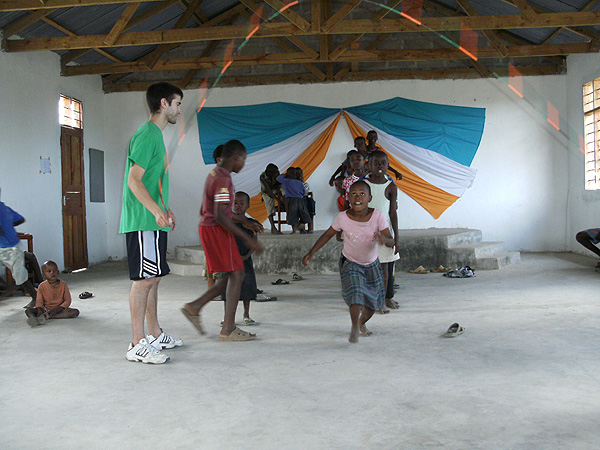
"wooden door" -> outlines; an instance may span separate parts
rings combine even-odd
[[[77,270],[88,266],[85,195],[84,184],[83,141],[83,130],[62,126],[61,131],[61,149],[63,224],[64,259],[65,269],[70,270]]]

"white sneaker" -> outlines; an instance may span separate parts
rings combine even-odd
[[[159,350],[166,348],[169,349],[176,347],[179,347],[183,345],[183,339],[175,338],[168,333],[161,329],[161,334],[156,338],[152,335],[148,335],[147,339],[151,346]]]
[[[153,364],[161,364],[169,361],[170,357],[164,354],[148,343],[147,339],[141,339],[137,345],[130,343],[128,351],[126,354],[126,359],[130,361],[136,361]]]

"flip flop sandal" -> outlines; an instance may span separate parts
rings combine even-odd
[[[258,324],[253,319],[249,318],[244,318],[243,321],[245,325],[252,326]]]
[[[444,273],[449,271],[451,269],[447,268],[446,268],[442,265],[441,265],[436,269],[435,269],[430,272],[439,273]]]
[[[79,294],[79,298],[81,299],[85,299],[93,297],[93,294],[89,292],[86,291]]]
[[[382,315],[389,314],[390,312],[390,310],[389,309],[385,310],[382,308],[381,308],[377,310],[377,314],[378,313]]]
[[[270,283],[273,285],[285,285],[289,284],[289,281],[281,279],[279,279],[274,282]]]
[[[271,296],[273,297],[263,294],[258,294],[255,300],[257,302],[278,301],[277,300],[277,296]]]
[[[302,276],[297,274],[298,273],[294,273],[292,276],[292,279],[295,281],[299,281],[303,280],[303,277]]]
[[[225,335],[219,334],[219,341],[232,341],[230,342],[239,341],[248,341],[256,339],[256,334],[246,332],[236,327],[229,335]]]
[[[430,272],[423,267],[424,266],[419,266],[419,267],[413,270],[409,270],[410,273],[419,274],[425,274]]]
[[[448,329],[446,333],[443,334],[443,336],[448,338],[452,338],[464,333],[465,329],[457,323],[453,323]]]
[[[192,315],[187,309],[183,308],[180,309],[183,314],[202,335],[206,334],[202,325],[201,321],[200,314],[196,315]]]

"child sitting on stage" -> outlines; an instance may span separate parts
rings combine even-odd
[[[342,287],[342,293],[344,300],[349,307],[352,325],[348,342],[357,343],[359,334],[369,337],[372,333],[366,328],[366,323],[372,316],[374,312],[383,306],[385,295],[383,281],[383,275],[377,252],[377,243],[391,247],[395,244],[389,230],[387,220],[381,211],[367,206],[371,198],[369,185],[363,180],[354,183],[350,189],[350,209],[339,213],[336,217],[332,225],[317,241],[307,255],[303,257],[302,264],[308,265],[314,254],[330,240],[337,233],[343,230],[344,238],[344,245],[340,262],[340,272]]]
[[[299,178],[298,168],[290,167],[286,173],[278,176],[276,180],[284,186],[287,203],[287,223],[292,226],[292,235],[297,231],[305,234],[304,224],[310,223],[310,216],[308,213],[304,199],[306,192],[303,182]]]
[[[251,256],[254,250],[248,247],[244,241],[236,235],[235,238],[244,266],[245,273],[240,292],[240,298],[243,302],[244,308],[243,319],[244,325],[254,325],[257,323],[249,317],[250,304],[250,300],[255,300],[257,296],[257,285],[255,273]],[[250,197],[246,192],[240,191],[235,193],[233,206],[234,222],[237,227],[251,238],[256,239],[256,233],[250,229],[237,222],[236,219],[244,218],[259,225],[261,224],[253,219],[246,216],[246,212],[250,205]],[[226,306],[226,295],[224,292],[222,298]]]
[[[46,323],[46,319],[62,319],[75,318],[79,316],[79,310],[69,307],[71,304],[71,297],[70,292],[66,283],[59,279],[59,270],[57,264],[53,261],[47,261],[42,266],[42,274],[46,280],[39,285],[38,290],[35,307],[27,307],[25,313],[28,318],[27,323],[32,327]]]

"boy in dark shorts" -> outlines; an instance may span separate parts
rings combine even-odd
[[[235,239],[243,262],[245,275],[242,283],[239,300],[243,302],[244,307],[243,322],[246,325],[254,325],[257,323],[249,316],[250,305],[250,301],[256,299],[257,295],[257,283],[251,255],[254,251],[247,246],[243,240],[236,236]],[[246,212],[250,204],[250,197],[246,192],[240,191],[235,193],[235,196],[233,205],[234,219],[238,228],[252,238],[256,236],[255,232],[245,227],[236,221],[244,220],[244,218],[256,224],[260,225],[260,223],[246,216]],[[226,303],[226,295],[224,294],[222,298]]]
[[[120,232],[126,234],[130,278],[132,285],[129,297],[133,334],[133,340],[126,354],[126,360],[155,364],[168,362],[169,357],[159,350],[181,346],[183,342],[161,329],[157,315],[158,287],[161,278],[170,272],[166,259],[167,235],[170,227],[174,230],[176,221],[172,211],[168,208],[169,190],[168,158],[162,133],[167,124],[175,124],[181,112],[180,106],[183,95],[182,91],[174,85],[162,82],[154,84],[147,89],[146,98],[151,114],[150,120],[141,126],[130,141],[124,181],[123,200]],[[145,335],[144,320],[147,320],[149,335]]]
[[[232,219],[233,211],[234,191],[230,172],[238,173],[244,166],[246,158],[246,149],[239,140],[231,140],[224,145],[220,162],[217,167],[210,172],[205,183],[199,228],[200,237],[206,257],[209,272],[226,272],[227,276],[216,283],[197,299],[184,305],[181,311],[200,332],[204,334],[200,319],[200,310],[215,296],[226,292],[225,317],[222,329],[219,336],[219,341],[246,341],[255,339],[256,335],[235,327],[235,314],[240,296],[241,285],[245,275],[243,263],[234,237],[240,238],[250,249],[260,252],[262,248],[256,239],[249,236],[238,228]],[[257,232],[262,232],[262,225],[253,224],[246,220],[241,220],[242,225]]]

